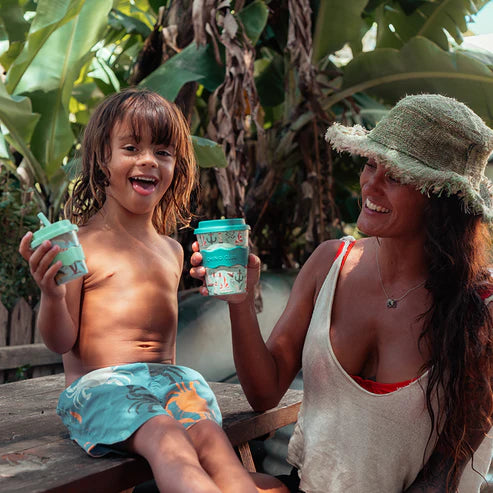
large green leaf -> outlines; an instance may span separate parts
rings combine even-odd
[[[256,0],[248,5],[237,14],[245,29],[247,35],[254,46],[256,44],[267,23],[269,11],[267,6],[263,0]]]
[[[10,43],[17,42],[23,42],[29,29],[29,23],[24,19],[23,12],[19,4],[19,0],[1,0],[0,18],[7,32]]]
[[[276,106],[282,103],[285,97],[284,84],[284,60],[283,56],[274,50],[267,48],[262,48],[261,52],[262,57],[254,61],[254,70],[255,82],[259,98],[262,106],[267,107]]]
[[[33,152],[41,163],[49,179],[57,171],[66,155],[75,141],[70,125],[68,109],[72,89],[82,67],[93,54],[91,50],[105,28],[107,21],[107,16],[112,4],[112,0],[86,0],[78,15],[52,33],[45,41],[17,84],[16,93],[29,95],[35,111],[42,115],[33,135],[31,145]]]
[[[0,81],[0,121],[5,129],[4,136],[15,149],[21,153],[28,162],[33,170],[39,174],[41,172],[41,168],[38,162],[32,154],[29,145],[35,126],[39,119],[40,115],[33,112],[31,102],[27,97],[12,97],[8,94],[4,84]],[[39,181],[43,184],[45,181],[43,178]]]
[[[227,167],[227,160],[222,146],[211,140],[196,136],[192,136],[192,141],[197,164],[202,168],[208,168],[212,167],[223,168]]]
[[[416,36],[426,37],[437,44],[443,49],[448,50],[449,44],[445,30],[459,44],[463,41],[462,34],[467,30],[466,17],[479,11],[490,0],[437,0],[425,2],[410,15],[406,15],[403,9],[394,0],[389,7],[388,2],[377,9],[378,34],[377,39],[377,47],[386,48],[401,48],[407,41]]]
[[[53,32],[75,17],[80,11],[86,0],[39,0],[34,18],[30,28],[27,41],[22,52],[8,71],[6,81],[6,86],[10,94],[14,92],[19,82],[25,72]]]
[[[220,67],[215,60],[213,49],[209,45],[196,47],[195,43],[191,43],[179,53],[168,60],[138,84],[157,92],[167,99],[173,101],[181,88],[185,83],[193,81],[199,82],[210,92],[214,91],[224,80],[224,67]]]
[[[319,2],[319,9],[316,18],[315,32],[313,39],[313,61],[317,62],[343,47],[347,41],[354,46],[361,46],[361,42],[362,32],[367,29],[362,17],[362,13],[368,1],[369,0],[352,0],[348,1],[330,0],[324,0]]]
[[[467,104],[488,122],[493,122],[493,72],[484,64],[460,52],[453,53],[445,52],[434,43],[425,38],[418,37],[411,39],[401,50],[389,49],[379,49],[356,56],[345,68],[342,90],[327,99],[326,104],[327,108],[347,97],[364,90],[388,103],[394,103],[406,94],[421,93],[439,93],[457,98]]]

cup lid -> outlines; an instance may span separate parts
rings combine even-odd
[[[35,248],[40,245],[43,241],[48,240],[60,235],[70,232],[74,231],[78,231],[77,225],[73,224],[68,220],[62,220],[57,222],[47,225],[34,232],[33,237],[31,244],[31,248]]]
[[[250,226],[246,224],[244,218],[232,218],[228,219],[208,220],[198,222],[198,227],[194,231],[195,234],[201,234],[219,232],[229,231],[236,230],[250,230]]]

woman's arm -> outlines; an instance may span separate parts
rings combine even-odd
[[[305,264],[298,275],[291,292],[286,308],[272,331],[266,344],[263,340],[259,326],[254,303],[254,288],[260,277],[260,259],[250,254],[247,278],[247,294],[221,298],[228,301],[232,328],[233,352],[237,374],[246,396],[253,408],[259,411],[274,407],[283,396],[301,367],[301,359],[305,336],[311,319],[318,284],[328,271],[335,255],[339,242],[334,241],[325,243],[318,247]],[[197,270],[202,258],[198,253],[192,256],[192,264],[198,267],[191,269],[191,276],[202,279],[204,272]]]

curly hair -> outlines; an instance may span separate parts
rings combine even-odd
[[[169,234],[175,231],[178,223],[188,227],[192,215],[190,211],[190,197],[197,184],[197,168],[188,125],[179,108],[156,93],[147,89],[129,88],[108,97],[97,107],[85,130],[82,145],[82,171],[75,181],[72,193],[65,207],[65,216],[79,226],[85,225],[90,218],[104,205],[106,198],[106,188],[109,184],[110,176],[106,164],[111,159],[111,132],[116,124],[126,120],[132,129],[134,139],[139,142],[144,131],[150,131],[153,144],[173,145],[176,153],[176,161],[172,183],[153,212],[152,222],[156,230],[161,234]]]
[[[455,195],[447,198],[432,196],[427,206],[425,225],[426,234],[425,249],[429,270],[426,286],[433,298],[433,305],[423,314],[424,324],[420,339],[430,351],[430,360],[427,365],[429,372],[429,380],[426,392],[426,404],[434,427],[439,430],[440,447],[452,461],[447,480],[447,491],[456,491],[460,477],[460,466],[472,457],[473,448],[467,437],[472,430],[488,431],[492,424],[493,404],[493,325],[488,308],[480,295],[491,283],[491,275],[488,269],[491,240],[489,228],[481,216],[465,214],[460,198]],[[436,417],[431,402],[438,388],[440,414]]]

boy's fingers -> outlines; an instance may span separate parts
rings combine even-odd
[[[32,237],[32,232],[27,232],[23,237],[19,245],[19,252],[24,259],[28,261],[31,254],[33,250],[31,249],[30,244]]]
[[[198,252],[199,250],[199,245],[198,241],[194,241],[192,244],[192,249],[194,252]]]
[[[54,245],[56,246],[51,247],[41,259],[38,264],[37,270],[38,269],[42,273],[48,271],[53,261],[58,253],[59,253],[60,249],[58,245]]]
[[[62,266],[63,265],[61,261],[57,261],[47,269],[43,277],[43,281],[45,282],[47,281],[54,280],[55,276]]]
[[[41,269],[46,270],[49,266],[59,250],[58,246],[52,247],[51,241],[47,240],[37,247],[31,255],[29,261],[30,268],[32,273],[34,273]]]

